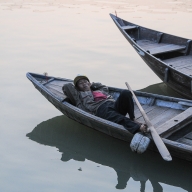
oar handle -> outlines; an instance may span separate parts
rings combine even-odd
[[[127,82],[125,83],[127,87],[131,92],[134,99],[142,115],[148,127],[151,127],[152,125],[148,117],[140,104],[137,98],[131,88],[129,84]]]

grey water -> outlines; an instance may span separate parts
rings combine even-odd
[[[100,82],[110,86],[126,88],[125,81],[129,82],[133,89],[173,96],[180,97],[177,93],[167,87],[148,67],[141,59],[118,30],[111,19],[108,13],[115,13],[126,20],[144,26],[186,38],[192,39],[192,28],[190,24],[192,17],[192,2],[185,0],[177,1],[137,0],[133,1],[97,0],[38,0],[0,0],[0,89],[0,113],[0,191],[12,192],[35,191],[47,192],[62,191],[72,192],[77,191],[130,191],[134,192],[141,191],[151,192],[156,191],[177,192],[192,191],[191,181],[192,177],[192,164],[175,158],[172,162],[164,162],[158,153],[154,153],[149,151],[142,155],[137,155],[131,152],[129,144],[107,136],[75,122],[63,115],[37,91],[27,79],[25,75],[28,71],[42,74],[46,72],[52,76],[63,77],[71,79],[78,74],[85,74],[94,82]]]

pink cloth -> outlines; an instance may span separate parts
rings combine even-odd
[[[97,101],[107,99],[107,96],[100,91],[94,91],[92,92],[94,99],[94,101]]]

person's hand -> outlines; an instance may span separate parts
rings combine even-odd
[[[144,133],[148,132],[147,125],[143,124],[141,124],[140,129],[140,131]]]

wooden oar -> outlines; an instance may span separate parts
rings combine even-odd
[[[163,159],[167,161],[171,161],[172,159],[172,158],[169,152],[161,138],[156,131],[156,130],[152,124],[151,123],[148,117],[143,109],[134,93],[131,88],[129,84],[127,82],[125,83],[127,87],[131,92],[136,103],[145,121],[147,125],[149,130],[150,130],[151,135]]]

